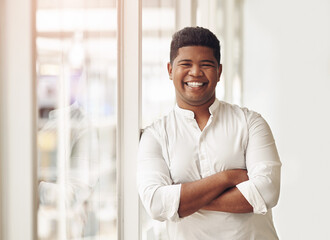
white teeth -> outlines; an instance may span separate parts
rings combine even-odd
[[[203,83],[201,82],[187,82],[187,85],[190,87],[199,87],[203,85]]]

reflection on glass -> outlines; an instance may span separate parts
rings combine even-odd
[[[39,118],[38,123],[38,163],[39,193],[38,224],[38,240],[93,239],[117,239],[116,139],[116,111],[117,73],[116,6],[114,0],[96,1],[62,1],[38,0],[37,13],[37,83]]]

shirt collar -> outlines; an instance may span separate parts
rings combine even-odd
[[[176,102],[175,111],[185,117],[190,119],[194,119],[194,112],[190,110],[184,109],[179,107],[177,103]],[[211,106],[209,107],[209,111],[212,117],[215,114],[217,107],[218,109],[219,103],[218,99],[215,99],[215,100]]]
[[[211,115],[214,115],[215,114],[217,109],[218,109],[219,104],[219,100],[217,99],[215,99],[215,100],[211,106],[209,107],[209,111]]]

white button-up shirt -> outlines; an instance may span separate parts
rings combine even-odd
[[[186,240],[269,240],[278,239],[275,229],[273,225],[271,208],[277,204],[280,187],[280,172],[281,164],[270,128],[264,119],[259,114],[237,106],[216,100],[209,109],[211,115],[204,129],[201,131],[195,119],[192,111],[182,109],[177,106],[169,114],[145,129],[139,147],[137,181],[140,198],[147,212],[155,219],[162,221],[167,220],[167,228],[170,239]],[[182,183],[195,181],[227,169],[247,169],[249,180],[241,183],[236,186],[247,200],[253,207],[254,212],[241,214],[215,211],[200,210],[185,218],[179,218],[178,211],[180,199],[180,192]]]

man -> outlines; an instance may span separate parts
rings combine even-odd
[[[187,27],[174,34],[171,44],[170,61],[167,72],[175,87],[177,104],[169,114],[156,122],[145,130],[141,138],[138,160],[138,189],[142,203],[152,218],[162,221],[167,220],[167,228],[170,239],[186,240],[269,240],[278,239],[273,223],[271,208],[277,204],[280,185],[280,169],[281,165],[271,130],[263,118],[255,112],[217,100],[215,96],[215,88],[220,78],[222,67],[220,63],[220,45],[215,35],[208,30],[200,27]]]

